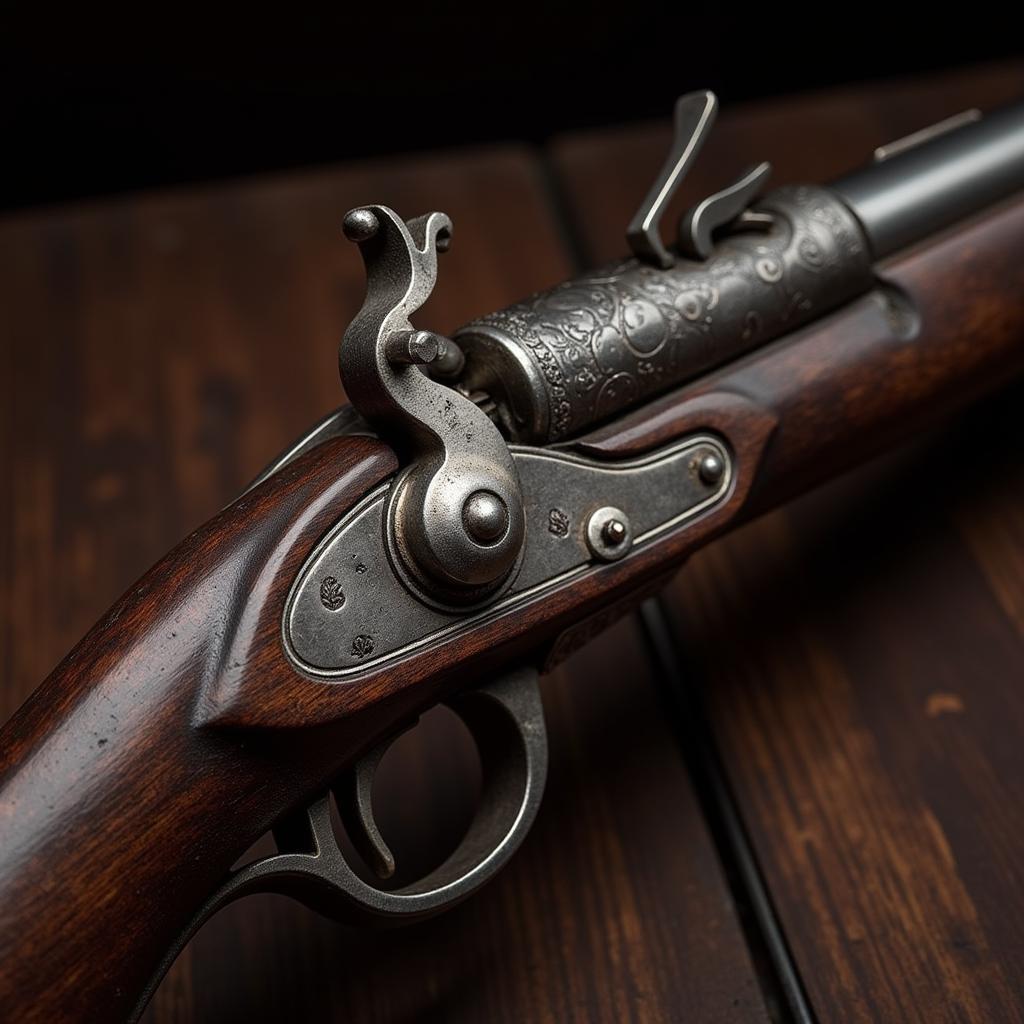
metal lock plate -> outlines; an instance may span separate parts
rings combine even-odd
[[[696,436],[647,456],[618,463],[598,462],[563,452],[515,446],[511,448],[523,490],[526,518],[525,542],[518,568],[503,591],[483,607],[456,609],[432,604],[401,572],[400,562],[389,549],[389,484],[371,493],[330,531],[298,575],[287,602],[283,624],[284,646],[296,665],[308,674],[342,679],[426,645],[448,638],[587,570],[596,563],[613,560],[588,535],[592,517],[602,516],[602,527],[619,512],[625,529],[606,532],[607,542],[627,544],[630,552],[724,500],[732,484],[732,458],[721,441],[711,436]]]

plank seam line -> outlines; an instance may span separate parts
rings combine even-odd
[[[813,1024],[817,1023],[725,771],[699,695],[686,680],[684,660],[670,628],[661,597],[646,601],[638,617],[656,668],[657,685],[679,738],[683,758],[734,903],[753,967],[771,1017],[781,1024]]]

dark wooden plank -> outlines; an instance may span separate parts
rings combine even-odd
[[[1020,401],[1019,388],[927,439],[739,531],[694,558],[671,591],[666,605],[711,731],[812,1006],[821,1020],[1018,1020],[1024,1018],[1024,977],[1018,968],[1024,943],[1024,889],[1019,870],[1024,821],[1024,695],[1024,596]],[[1024,92],[1024,68],[1018,63],[965,75],[751,106],[725,114],[688,195],[721,182],[740,165],[769,157],[782,180],[828,178],[852,166],[880,143],[971,105],[990,106]],[[588,250],[599,260],[621,252],[621,230],[658,165],[667,136],[662,128],[565,141],[553,153]]]
[[[924,451],[828,489],[796,507],[771,532],[748,530],[713,553],[673,595],[677,627],[705,684],[707,707],[793,948],[817,1003],[848,1006],[850,1019],[1019,1020],[1024,990],[1017,965],[1022,942],[1019,844],[1023,829],[1024,761],[1022,757],[1024,642],[954,522],[977,502],[1019,508],[1020,469],[999,473],[1023,438],[1011,419],[1023,396],[1018,388],[1002,405],[1002,415],[935,439]],[[949,464],[971,466],[993,425],[1006,430],[995,461],[958,473],[956,484],[972,492],[970,500],[949,499]],[[1006,554],[982,541],[988,558]]]
[[[410,215],[439,207],[455,218],[455,245],[442,264],[440,288],[420,320],[443,331],[569,273],[532,157],[512,148],[434,158],[427,157],[58,209],[10,218],[0,224],[3,306],[0,471],[11,484],[0,510],[0,714],[7,716],[129,582],[178,539],[231,498],[277,449],[340,400],[333,346],[363,296],[359,255],[339,237],[340,216],[351,206],[379,199]],[[517,1020],[764,1020],[765,1014],[732,903],[634,628],[625,623],[557,672],[545,689],[553,755],[548,795],[535,831],[502,880],[451,915],[407,930],[372,935],[340,927],[278,898],[253,898],[227,909],[206,926],[178,959],[146,1015],[149,1021],[369,1019]],[[472,754],[452,721],[436,715],[389,759],[378,787],[379,812],[407,877],[442,858],[470,812],[476,775]]]

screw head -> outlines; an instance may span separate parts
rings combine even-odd
[[[346,214],[343,221],[343,232],[350,241],[357,242],[366,241],[374,235],[379,228],[379,222],[377,216],[370,210],[366,208],[356,208]]]
[[[602,529],[602,537],[606,543],[612,546],[616,546],[622,543],[626,539],[628,531],[625,524],[620,519],[610,519],[604,525]]]
[[[462,516],[464,527],[471,538],[478,543],[491,546],[505,536],[510,524],[508,508],[499,496],[490,491],[481,490],[475,492],[468,497],[463,505]]]
[[[599,560],[609,562],[615,561],[625,556],[632,546],[632,529],[629,517],[620,509],[605,505],[593,512],[587,521],[585,532],[585,540],[592,554]]]
[[[715,453],[706,453],[700,459],[698,466],[698,474],[701,480],[708,485],[714,485],[721,481],[725,471],[725,465],[722,459]]]

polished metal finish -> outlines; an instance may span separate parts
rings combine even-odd
[[[714,248],[713,233],[730,225],[740,230],[769,230],[772,224],[770,215],[749,210],[750,205],[760,196],[771,173],[771,165],[765,161],[748,171],[735,182],[701,201],[689,210],[681,219],[678,244],[681,253],[693,259],[704,260],[711,256]]]
[[[504,327],[507,318],[491,314],[462,328],[455,339],[464,355],[464,369],[459,378],[460,390],[486,395],[493,404],[496,417],[502,431],[510,440],[528,443],[543,443],[552,437],[552,395],[556,399],[562,386],[562,371],[555,356],[539,349],[533,355],[529,345],[517,343]],[[519,317],[514,306],[511,316]]]
[[[526,539],[519,564],[504,592],[472,608],[445,606],[408,576],[394,549],[388,527],[392,488],[385,483],[342,518],[317,547],[299,573],[289,596],[281,628],[286,652],[300,670],[311,675],[345,679],[399,657],[424,644],[454,639],[484,618],[497,616],[561,583],[599,569],[587,533],[594,511],[609,507],[630,532],[618,551],[633,552],[717,505],[728,494],[732,477],[732,460],[722,441],[702,434],[637,459],[608,463],[553,450],[512,447],[525,498]],[[329,612],[319,598],[324,579],[333,579],[346,595],[342,609]],[[724,466],[718,485],[708,486],[694,468],[711,456]]]
[[[597,509],[588,519],[586,529],[587,544],[594,556],[601,561],[610,562],[619,560],[629,552],[632,540],[632,533],[628,517],[618,508],[607,506]]]
[[[713,92],[704,90],[683,95],[677,100],[674,119],[674,134],[671,150],[658,176],[627,229],[627,240],[634,255],[639,261],[663,269],[672,268],[677,257],[665,247],[660,231],[660,220],[666,208],[704,144],[717,117],[718,103]],[[765,161],[747,172],[737,181],[700,202],[683,217],[680,223],[679,251],[694,259],[706,259],[712,252],[712,232],[731,224],[758,229],[771,224],[765,214],[750,214],[747,209],[760,194],[771,172],[771,165]]]
[[[887,147],[884,160],[838,181],[832,188],[794,187],[779,189],[750,206],[768,173],[762,164],[734,184],[697,204],[683,217],[679,249],[705,262],[677,261],[661,241],[657,225],[668,200],[700,148],[715,117],[716,104],[712,93],[685,95],[676,107],[676,136],[670,156],[628,231],[636,258],[603,268],[472,322],[455,334],[467,360],[458,384],[468,392],[486,395],[504,435],[515,442],[542,444],[560,441],[791,331],[872,288],[874,261],[1024,187],[1024,103],[971,123],[970,113]]]
[[[858,224],[844,204],[825,189],[805,186],[778,189],[760,201],[754,211],[772,218],[767,230],[733,232],[717,242],[712,256],[704,262],[681,261],[663,271],[634,259],[607,266],[470,323],[455,334],[467,358],[462,385],[490,395],[506,436],[517,442],[548,443],[565,439],[786,333],[870,289],[874,282],[869,251]]]
[[[625,523],[618,519],[612,519],[604,524],[601,533],[602,538],[608,545],[621,545],[626,539],[628,535],[628,528]]]
[[[418,368],[441,357],[445,339],[413,328],[409,319],[428,297],[436,280],[437,252],[444,249],[452,227],[445,214],[433,213],[406,223],[387,207],[377,206],[352,211],[345,218],[346,235],[357,240],[366,265],[368,285],[365,303],[345,333],[339,356],[342,379],[351,402],[381,436],[395,447],[407,468],[396,480],[390,500],[389,538],[403,572],[421,592],[446,605],[472,605],[500,591],[518,563],[526,525],[515,464],[503,438],[488,415],[461,394],[437,382]],[[466,529],[476,519],[463,515],[468,499],[479,491],[493,494],[505,509],[508,524],[499,538],[483,543]]]
[[[665,209],[706,140],[716,117],[718,105],[716,95],[706,90],[686,94],[677,100],[674,116],[674,136],[671,150],[658,176],[627,229],[627,240],[633,253],[638,260],[664,269],[672,266],[676,259],[666,248],[660,235],[660,219]]]
[[[489,545],[495,543],[503,537],[508,529],[510,521],[508,510],[501,498],[489,491],[483,490],[474,493],[467,499],[463,507],[463,520],[467,533],[480,544]]]
[[[874,150],[873,157],[876,162],[883,161],[948,132],[965,126],[981,119],[982,113],[978,108],[971,108],[894,141],[878,147]]]
[[[1024,188],[1024,103],[1019,103],[915,144],[836,181],[831,186],[859,220],[870,243],[873,256],[878,260],[918,241]]]
[[[725,471],[725,465],[717,455],[710,452],[701,456],[697,462],[698,474],[703,483],[710,485],[715,485],[719,483]]]

